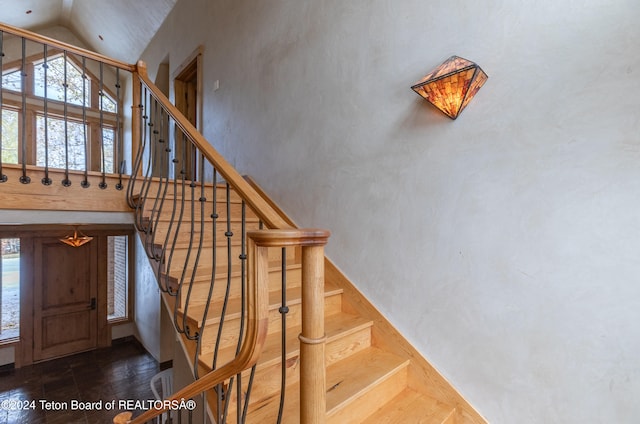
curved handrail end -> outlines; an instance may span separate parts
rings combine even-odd
[[[257,230],[247,232],[247,237],[251,238],[258,246],[271,247],[301,246],[305,247],[312,246],[322,246],[326,245],[330,236],[330,231],[316,228],[312,228],[290,229],[279,229]]]

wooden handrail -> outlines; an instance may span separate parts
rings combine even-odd
[[[326,420],[326,388],[325,355],[326,336],[324,326],[324,246],[328,243],[329,231],[319,229],[264,230],[248,233],[256,242],[269,247],[278,247],[301,246],[302,250],[302,330],[299,336],[300,344],[300,423],[307,424],[324,424]]]
[[[261,218],[269,228],[278,229],[292,228],[290,224],[279,215],[273,208],[226,160],[204,137],[188,120],[149,79],[146,64],[142,61],[138,61],[137,68],[139,78],[161,104],[178,126],[191,140],[208,161],[212,163],[217,171]]]
[[[54,39],[3,23],[0,23],[0,31],[12,34],[26,39],[53,47],[106,64],[112,66],[131,72],[136,71],[136,65],[120,61],[100,54],[86,49],[82,48],[63,42]]]
[[[257,362],[266,338],[268,330],[268,285],[263,282],[268,280],[269,268],[268,247],[261,245],[259,240],[255,240],[252,233],[248,233],[248,252],[247,263],[249,280],[247,290],[248,318],[246,335],[239,353],[232,361],[217,369],[210,372],[177,392],[168,399],[172,401],[178,401],[190,399],[243,371]],[[150,409],[129,422],[133,424],[142,424],[167,411],[167,409]]]
[[[303,291],[305,286],[311,292],[316,292],[322,300],[324,279],[321,265],[324,258],[323,247],[327,242],[330,233],[324,230],[314,229],[259,230],[248,232],[248,272],[249,280],[247,294],[248,312],[247,333],[239,353],[231,362],[209,373],[177,392],[168,399],[169,404],[174,401],[188,400],[238,374],[254,365],[258,359],[266,339],[268,330],[268,284],[263,283],[269,279],[269,261],[268,248],[273,247],[302,246],[303,251]],[[325,414],[324,395],[325,391],[324,366],[324,340],[316,338],[318,330],[324,337],[324,311],[308,307],[306,315],[303,304],[303,332],[300,337],[303,345],[311,347],[312,353],[301,353],[301,363],[305,361],[306,354],[315,361],[307,361],[307,367],[314,367],[313,377],[301,371],[301,378],[304,383],[301,392],[315,395],[314,402],[319,401],[315,408]],[[131,414],[127,412],[120,414],[114,418],[114,423],[142,424],[160,415],[169,409],[150,409],[129,422]],[[300,421],[307,423],[323,423],[323,419]],[[309,298],[308,302],[323,304],[323,302]],[[317,399],[317,393],[322,394],[321,399]],[[305,269],[305,257],[307,265]]]

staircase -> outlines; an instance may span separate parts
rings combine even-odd
[[[328,260],[324,296],[326,344],[326,423],[372,423],[480,424],[486,422],[408,345],[339,272]],[[227,261],[227,247],[235,258],[242,253],[241,240],[236,238],[227,246],[227,225],[218,225],[214,233],[213,222],[201,223],[197,213],[195,227],[203,225],[204,233],[210,235],[203,240],[201,258],[194,273],[194,258],[188,259],[190,231],[180,232],[174,247],[165,251],[159,271],[159,279],[167,282],[170,289],[177,290],[182,275],[194,275],[193,282],[185,283],[176,297],[166,295],[168,302],[177,312],[178,320],[190,329],[201,329],[202,337],[199,344],[184,337],[184,344],[191,355],[197,354],[199,376],[211,371],[221,318],[213,312],[203,323],[202,313],[207,304],[210,277],[212,273],[213,239],[217,240],[217,267],[213,295],[208,303],[210,311],[219,311],[228,295],[227,313],[220,339],[216,362],[223,365],[235,356],[242,315],[240,285],[226,292],[228,276],[224,265]],[[299,366],[301,322],[301,266],[299,249],[286,249],[286,303],[287,307],[284,363],[281,349],[283,337],[282,307],[282,249],[269,248],[269,324],[268,335],[256,367],[246,418],[246,423],[276,423],[279,415],[283,369],[286,383],[281,423],[299,423],[300,379]],[[216,411],[228,402],[226,423],[237,423],[237,389],[227,381],[222,390],[229,394],[218,406],[214,390],[208,397],[210,410]],[[156,219],[153,231],[141,233],[141,237],[149,243],[151,234],[157,240],[164,240],[168,233],[172,213],[165,211]],[[229,227],[237,233],[243,221],[241,197],[230,190]],[[244,219],[248,232],[261,226],[257,213],[247,208]],[[240,376],[242,388],[240,396],[245,396],[251,369]],[[217,186],[218,202],[226,202],[226,183]],[[214,212],[213,201],[205,203],[205,216]],[[169,257],[173,263],[186,263],[186,269],[168,266]],[[144,209],[144,222],[150,221],[153,210]],[[158,204],[161,199],[149,197],[146,204]],[[152,248],[159,253],[162,246],[156,242]],[[184,221],[182,227],[190,227],[192,221]],[[190,291],[190,301],[187,309],[186,295]],[[192,211],[187,207],[184,214],[190,217]],[[253,182],[254,187],[264,196],[264,192]],[[231,276],[239,280],[239,272]],[[437,382],[436,388],[428,383]]]
[[[215,423],[374,423],[486,424],[486,420],[417,352],[322,252],[328,233],[322,230],[293,230],[294,224],[255,182],[245,180],[188,121],[149,79],[142,61],[134,66],[19,29],[0,24],[9,44],[23,45],[21,56],[9,59],[21,64],[23,79],[26,78],[26,41],[37,46],[46,60],[48,52],[60,52],[80,63],[83,75],[87,69],[98,69],[98,86],[107,90],[110,81],[116,107],[108,123],[102,120],[104,113],[94,100],[99,121],[93,120],[94,130],[83,132],[85,170],[72,170],[67,155],[60,172],[65,172],[62,186],[51,186],[49,163],[45,147],[45,167],[35,165],[27,152],[36,150],[22,134],[20,163],[5,165],[0,158],[0,180],[6,197],[16,209],[108,210],[128,205],[135,210],[135,223],[197,380],[169,397],[178,400],[206,392],[207,411]],[[131,106],[132,118],[127,136],[135,157],[124,203],[122,202],[125,138],[120,132],[121,111]],[[23,112],[37,103],[38,112],[48,116],[49,101],[29,102],[26,91],[11,94]],[[51,119],[83,119],[87,122],[85,107],[65,104]],[[126,107],[120,92],[121,73],[132,81],[132,104]],[[88,207],[83,190],[93,184],[105,192]],[[155,418],[163,411],[150,409],[130,422],[139,424]],[[107,175],[104,156],[113,156],[119,175]],[[113,145],[109,151],[103,131],[112,129]],[[83,175],[82,184],[70,185],[69,174]],[[120,414],[114,421],[129,422],[131,413]],[[102,160],[94,159],[92,174],[89,159],[101,152]],[[69,83],[57,88],[65,93],[66,100]],[[103,134],[94,141],[88,134]],[[70,146],[67,138],[64,143],[65,153]],[[110,77],[103,79],[103,68]]]

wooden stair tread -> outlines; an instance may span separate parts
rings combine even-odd
[[[420,423],[425,424],[455,424],[466,410],[466,403],[455,396],[447,405],[420,392],[429,390],[409,378],[411,355],[405,355],[404,348],[394,349],[396,339],[373,309],[366,305],[345,301],[349,313],[343,311],[342,293],[353,297],[355,292],[341,274],[329,266],[325,288],[325,332],[327,336],[325,355],[327,394],[326,424]],[[216,208],[211,184],[207,184],[206,193],[202,193],[201,187],[179,189],[175,195],[171,186],[161,210],[155,199],[149,198],[138,210],[144,227],[148,227],[154,215],[153,230],[140,236],[155,251],[165,240],[169,239],[168,249],[175,249],[174,261],[169,272],[163,275],[173,287],[186,268],[186,282],[191,279],[194,259],[184,251],[189,244],[192,218],[195,235],[193,239],[196,245],[201,238],[208,258],[213,244],[225,251],[227,225],[233,234],[231,254],[217,255],[216,269],[212,270],[211,257],[200,262],[196,270],[187,319],[189,327],[203,329],[201,343],[186,341],[185,346],[190,355],[200,348],[199,367],[205,373],[212,361],[215,334],[221,327],[218,365],[226,364],[236,353],[234,338],[240,331],[241,308],[238,290],[232,290],[224,326],[220,325],[221,298],[224,294],[228,277],[232,277],[232,286],[239,287],[241,268],[237,253],[242,237],[242,200],[234,190],[227,191],[226,183],[219,183],[215,194]],[[281,319],[278,309],[281,305],[280,278],[280,267],[269,255],[269,332],[258,365],[247,422],[275,422],[279,406],[279,377],[273,376],[281,372],[282,351]],[[299,358],[300,352],[301,288],[299,275],[296,280],[290,279],[286,303],[292,307],[287,324],[285,374],[288,381],[283,423],[299,424],[300,380]],[[168,224],[175,200],[184,205],[181,228]],[[246,203],[244,228],[249,231],[260,227],[258,216]],[[202,317],[212,274],[216,281],[208,318],[204,324]],[[169,299],[168,306],[184,307],[186,289],[180,297]],[[249,383],[243,377],[240,390],[226,399],[232,402]],[[301,275],[301,265],[291,261],[286,268],[296,267],[296,273]],[[215,233],[211,216],[215,210],[217,214]],[[231,257],[233,267],[228,274],[227,256]],[[154,182],[149,193],[157,189],[158,182]],[[202,221],[205,232],[199,235]]]
[[[190,305],[187,311],[187,318],[199,328],[202,326],[202,317],[206,304]],[[230,298],[227,307],[227,320],[240,317],[241,305],[241,298]],[[294,287],[287,290],[287,302],[288,306],[295,305],[301,303],[301,287]],[[269,291],[268,310],[278,309],[282,303],[281,291]],[[336,295],[342,293],[341,289],[329,283],[325,284],[325,297]],[[214,300],[208,311],[213,314],[217,311],[221,310],[222,302]],[[220,320],[219,316],[208,317],[206,325],[217,324]],[[179,308],[178,312],[179,316],[183,316],[184,310]]]
[[[386,403],[377,411],[364,420],[361,424],[445,424],[454,423],[455,408],[449,405],[445,404],[411,389],[406,389]]]
[[[351,402],[355,401],[363,394],[379,384],[383,384],[386,379],[408,366],[409,360],[373,347],[369,347],[342,360],[328,367],[326,375],[327,391],[326,399],[328,416],[333,413],[348,407]],[[287,424],[299,424],[299,382],[286,387],[286,398],[283,419]],[[277,417],[279,404],[272,398],[270,402],[256,405],[249,409],[247,422],[274,422]]]
[[[328,344],[340,337],[342,337],[365,328],[369,328],[373,325],[372,321],[361,317],[342,312],[326,317],[325,329]],[[282,358],[281,349],[281,332],[275,332],[269,334],[265,342],[258,364],[258,370],[264,367],[280,363]],[[287,359],[299,355],[299,341],[298,336],[301,331],[301,326],[295,326],[287,329],[287,338],[286,342],[287,350]],[[236,351],[235,347],[228,347],[220,350],[218,358],[220,364],[226,363],[233,359]],[[213,358],[213,352],[211,352],[200,356],[200,364],[205,370],[209,371]]]

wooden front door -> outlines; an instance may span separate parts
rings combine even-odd
[[[97,249],[97,243],[94,241],[77,248],[71,247],[60,242],[58,238],[36,238],[34,248],[34,298],[33,361],[40,361],[92,349],[97,346]]]

